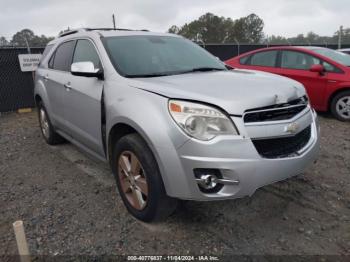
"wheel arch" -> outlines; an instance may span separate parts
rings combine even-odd
[[[146,143],[152,152],[156,159],[159,165],[157,152],[154,145],[151,140],[147,135],[146,133],[141,127],[131,120],[123,117],[117,121],[112,125],[108,128],[107,143],[107,154],[108,160],[110,163],[113,149],[113,145],[120,139],[124,136],[129,134],[134,133],[138,134]]]
[[[111,161],[113,150],[113,145],[119,140],[126,135],[134,133],[138,133],[137,130],[130,125],[122,122],[118,123],[117,123],[112,126],[108,134],[107,143],[107,156],[110,164],[112,164]]]
[[[164,166],[161,160],[161,157],[153,142],[144,130],[137,124],[131,120],[127,118],[122,117],[120,120],[118,117],[118,121],[113,121],[113,124],[107,130],[107,159],[110,165],[112,165],[112,156],[114,144],[121,138],[126,135],[133,133],[138,134],[146,143],[150,149],[156,161],[167,193],[170,193],[169,189],[170,189],[169,183],[170,183],[164,171],[165,171]]]
[[[39,80],[35,83],[34,94],[34,100],[37,107],[40,100],[45,105],[45,109],[47,110],[49,115],[52,115],[51,108],[45,86],[44,86],[43,82]]]
[[[343,87],[334,91],[329,97],[328,101],[326,102],[328,103],[327,106],[328,111],[332,110],[331,109],[332,102],[335,96],[336,96],[341,93],[346,91],[350,91],[350,86],[347,86]]]
[[[42,99],[40,95],[39,94],[35,94],[34,98],[36,107],[38,107],[40,101],[41,103]]]

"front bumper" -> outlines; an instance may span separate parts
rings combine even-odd
[[[207,142],[202,142],[192,139],[188,141],[177,150],[178,157],[180,161],[182,172],[187,181],[186,189],[176,182],[171,185],[172,196],[183,199],[198,200],[204,201],[209,200],[218,200],[234,198],[239,198],[244,196],[251,195],[259,188],[265,185],[280,181],[290,177],[304,172],[308,165],[316,160],[319,148],[319,128],[316,114],[313,110],[309,110],[309,112],[298,118],[293,120],[304,124],[306,117],[310,118],[311,124],[311,138],[305,147],[301,150],[297,156],[284,158],[270,159],[264,158],[259,155],[251,139],[247,133],[241,132],[241,136],[218,137],[211,141]],[[216,193],[207,194],[202,192],[199,188],[194,176],[193,170],[198,168],[209,169],[219,169],[224,179],[239,181],[237,185],[224,185],[222,189]],[[233,121],[240,126],[240,130],[247,130],[247,128],[243,128],[242,118],[238,118]],[[286,125],[285,121],[280,125]],[[276,127],[278,131],[279,126]]]

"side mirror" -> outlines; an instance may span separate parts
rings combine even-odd
[[[76,76],[91,77],[95,77],[99,79],[103,80],[104,76],[103,71],[100,69],[95,69],[94,64],[91,62],[76,62],[71,65],[71,73]]]
[[[319,64],[314,64],[316,65],[312,65],[310,69],[311,72],[313,72],[321,74],[321,75],[325,73],[325,69],[323,65]]]

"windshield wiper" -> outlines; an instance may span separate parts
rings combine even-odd
[[[152,73],[150,74],[146,74],[130,75],[125,75],[125,77],[132,78],[144,78],[159,77],[172,75],[169,73]]]
[[[194,68],[189,70],[179,71],[175,71],[160,73],[141,74],[131,75],[125,75],[125,77],[132,78],[146,78],[157,77],[168,76],[173,75],[190,73],[195,72],[200,72],[219,71],[225,71],[229,70],[225,68],[207,67],[197,67],[199,68]]]
[[[217,71],[224,71],[228,70],[224,68],[208,67],[197,67],[199,68],[195,68],[185,71],[181,72],[183,73],[187,73],[198,72],[202,72]]]

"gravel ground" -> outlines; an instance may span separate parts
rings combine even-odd
[[[176,213],[164,223],[148,225],[135,220],[127,213],[116,190],[115,183],[108,166],[90,159],[70,144],[52,147],[47,145],[41,137],[35,112],[27,114],[7,114],[0,117],[0,255],[11,255],[17,253],[16,244],[11,224],[20,218],[24,223],[31,253],[35,255],[100,255],[171,254],[178,255],[195,254],[230,255],[234,254],[259,255],[350,255],[350,140],[349,131],[350,123],[341,123],[326,115],[320,117],[322,132],[321,151],[318,163],[310,167],[303,175],[259,189],[252,197],[235,200],[216,202],[184,202]]]

